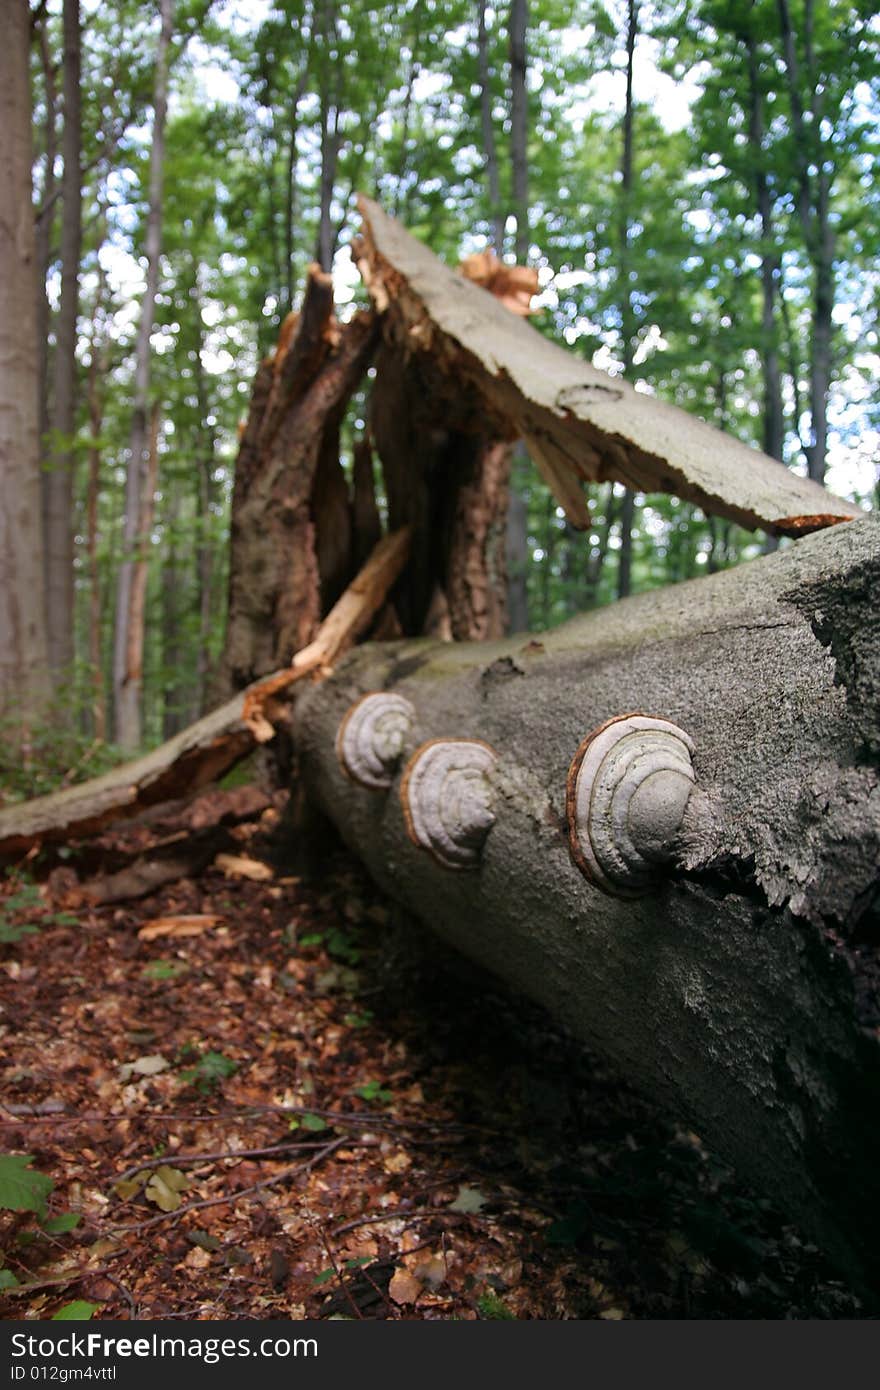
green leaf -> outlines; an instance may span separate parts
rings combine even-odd
[[[19,1281],[13,1272],[6,1268],[0,1268],[0,1290],[12,1288],[18,1286]]]
[[[321,1117],[312,1113],[308,1113],[302,1116],[302,1127],[313,1132],[320,1132],[327,1129],[327,1122]]]
[[[42,1223],[42,1228],[45,1233],[52,1235],[64,1234],[73,1230],[78,1226],[82,1218],[80,1213],[67,1211],[50,1218]]]
[[[82,1300],[75,1300],[65,1305],[52,1317],[52,1321],[86,1321],[91,1320],[93,1313],[101,1306]]]
[[[189,968],[187,962],[165,959],[159,959],[147,964],[141,972],[144,978],[157,981],[175,979],[188,972]]]
[[[15,944],[27,936],[38,932],[39,928],[31,924],[20,924],[4,919],[0,919],[0,944]]]
[[[326,1283],[333,1278],[335,1272],[332,1267],[324,1270],[315,1277],[313,1281],[313,1287],[317,1287]]]
[[[355,1094],[368,1101],[378,1100],[385,1103],[391,1102],[392,1094],[390,1090],[383,1088],[380,1082],[375,1080],[371,1080],[363,1085],[354,1089]]]
[[[123,1200],[128,1200],[134,1196],[140,1191],[144,1184],[145,1178],[145,1174],[140,1174],[128,1179],[120,1180],[113,1185],[113,1191]]]
[[[185,1175],[182,1171],[167,1165],[163,1165],[154,1172],[146,1186],[145,1191],[146,1198],[158,1206],[163,1212],[170,1212],[178,1209],[182,1203],[181,1192],[187,1190],[189,1184]]]
[[[32,1158],[28,1155],[0,1155],[0,1209],[35,1212],[42,1220],[46,1214],[46,1199],[54,1187],[54,1182],[50,1177],[29,1168]]]
[[[319,945],[324,941],[323,933],[313,933],[305,935],[299,939],[299,943],[300,947],[306,947]]]
[[[493,1320],[516,1320],[515,1315],[494,1292],[488,1291],[478,1298],[477,1306],[482,1318]]]

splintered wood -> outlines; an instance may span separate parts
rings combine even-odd
[[[487,414],[508,438],[523,437],[530,453],[575,528],[586,529],[591,520],[583,492],[583,482],[617,481],[634,490],[672,493],[744,526],[798,536],[861,515],[860,509],[685,411],[637,390],[619,377],[610,376],[548,340],[500,299],[443,263],[373,201],[362,196],[363,234],[356,247],[357,263],[378,310],[387,314],[391,328],[413,354],[428,354],[454,378],[468,382],[483,395]]]
[[[313,642],[297,654],[289,667],[254,683],[220,707],[145,756],[91,781],[0,811],[0,856],[22,855],[43,842],[63,840],[96,832],[116,819],[136,815],[144,808],[196,790],[219,778],[258,744],[274,736],[275,724],[287,718],[286,690],[309,674],[318,678],[329,670],[333,661],[369,627],[406,562],[411,541],[408,527],[380,539],[366,564],[324,620]]]

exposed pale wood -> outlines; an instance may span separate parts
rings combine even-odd
[[[390,313],[401,341],[415,354],[427,354],[482,393],[489,413],[509,438],[521,435],[573,525],[583,529],[590,523],[581,482],[614,479],[637,491],[670,492],[750,528],[761,527],[777,534],[800,535],[862,514],[859,509],[677,407],[636,390],[621,378],[609,376],[547,339],[523,319],[512,316],[498,300],[448,267],[369,198],[359,200],[365,231],[356,249],[357,262],[378,309]]]
[[[94,833],[117,818],[129,818],[149,806],[192,791],[219,778],[259,743],[273,738],[276,724],[287,718],[290,710],[285,698],[289,688],[309,674],[325,675],[335,658],[364,631],[381,608],[408,555],[411,533],[404,529],[382,539],[364,567],[328,615],[313,642],[296,654],[290,666],[252,685],[150,753],[103,776],[50,795],[0,811],[0,857],[21,856],[42,842],[65,840]]]

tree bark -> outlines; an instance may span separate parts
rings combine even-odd
[[[619,275],[623,375],[629,380],[633,366],[635,327],[630,281],[630,242],[633,177],[634,111],[633,90],[634,55],[638,31],[638,0],[628,0],[626,46],[626,84],[621,161]],[[620,548],[618,553],[617,596],[622,599],[630,594],[632,583],[632,532],[635,513],[635,494],[628,488],[621,501],[619,528]]]
[[[328,423],[342,410],[366,369],[375,343],[375,321],[363,313],[341,327],[333,315],[332,280],[313,265],[299,317],[286,320],[275,356],[261,365],[254,383],[250,411],[239,449],[232,505],[228,619],[223,665],[228,686],[235,690],[290,660],[293,653],[311,641],[322,615],[321,575],[316,544],[315,482],[323,446],[328,470],[326,435]],[[347,579],[354,571],[354,560],[350,557]],[[334,586],[327,584],[325,599]]]
[[[880,1214],[870,1199],[880,1158],[878,970],[875,945],[880,856],[880,523],[870,517],[802,540],[788,550],[678,588],[655,591],[579,618],[531,642],[521,637],[489,645],[413,643],[363,647],[349,656],[317,693],[303,693],[294,718],[302,772],[310,791],[384,889],[458,948],[535,998],[692,1128],[867,1286],[880,1275]],[[633,709],[673,722],[692,738],[695,780],[680,828],[653,846],[671,855],[643,896],[624,897],[591,883],[570,852],[567,774],[585,735]],[[449,869],[414,842],[400,798],[412,786],[412,754],[425,740],[485,740],[498,754],[489,778],[494,819],[474,868]],[[415,712],[394,785],[386,792],[359,787],[342,769],[336,749],[337,729],[352,704],[369,691],[385,691],[411,700]]]
[[[523,265],[528,263],[530,245],[528,221],[528,109],[527,86],[527,54],[528,0],[511,0],[510,17],[511,138],[513,207],[516,219],[515,254],[517,263]]]
[[[114,704],[116,741],[125,749],[137,749],[143,738],[142,690],[139,673],[129,668],[129,656],[138,643],[131,630],[133,621],[132,590],[138,536],[142,530],[139,509],[149,462],[148,422],[151,356],[150,341],[154,325],[162,234],[163,175],[169,57],[173,26],[174,0],[161,0],[161,28],[157,47],[154,82],[154,115],[150,161],[146,244],[147,274],[137,338],[135,361],[135,387],[126,482],[124,540],[125,551],[118,574],[114,642]]]
[[[50,426],[49,347],[51,312],[47,290],[47,280],[50,267],[52,234],[55,221],[56,204],[57,110],[56,68],[49,46],[46,23],[44,17],[37,26],[46,108],[44,124],[43,178],[41,204],[36,216],[36,265],[37,327],[39,366],[39,437],[42,458]],[[41,475],[43,523],[45,533],[46,490],[47,475]]]
[[[480,86],[480,113],[482,138],[487,184],[490,220],[493,231],[493,247],[499,259],[503,259],[504,249],[505,219],[502,209],[499,166],[492,108],[491,74],[488,53],[488,40],[486,24],[487,0],[479,0],[478,35],[478,66]]]
[[[804,0],[804,24],[810,123],[808,129],[801,90],[800,67],[788,0],[777,0],[794,140],[797,186],[797,206],[807,252],[813,269],[813,299],[810,347],[810,400],[811,438],[806,453],[809,477],[821,483],[825,477],[828,432],[827,411],[833,365],[832,346],[835,287],[834,266],[836,237],[830,206],[833,151],[828,148],[822,133],[824,109],[824,85],[816,74],[812,51],[813,0]]]
[[[56,327],[52,424],[56,442],[48,459],[49,470],[45,478],[47,636],[51,677],[56,688],[71,679],[74,656],[73,479],[76,457],[72,439],[76,426],[78,312],[79,308],[79,279],[82,233],[81,112],[81,64],[79,0],[64,0],[63,13],[64,54],[63,67],[63,101],[64,105],[61,243],[61,292]]]
[[[31,105],[29,85],[29,11],[26,0],[15,0],[6,7],[3,41],[0,45],[0,204],[0,718],[4,723],[4,740],[10,749],[27,754],[28,726],[40,714],[49,691],[43,581],[43,533],[41,512],[38,408],[39,352],[37,337],[37,262],[31,189],[32,167]]]
[[[468,388],[477,394],[487,426],[502,440],[521,436],[575,528],[586,529],[591,522],[583,491],[583,481],[616,479],[635,491],[671,491],[705,509],[747,526],[795,536],[860,514],[859,508],[836,497],[679,408],[635,390],[621,378],[612,378],[557,346],[475,284],[467,284],[368,198],[359,200],[365,226],[354,254],[377,308],[386,314],[386,334],[393,332],[406,352],[417,353],[430,341],[434,374],[460,395]]]
[[[764,117],[756,39],[751,29],[747,29],[744,36],[748,58],[749,80],[749,140],[754,171],[755,197],[761,233],[762,335],[762,358],[764,395],[763,418],[763,448],[766,455],[784,461],[784,417],[781,374],[776,323],[777,282],[781,267],[776,249],[771,192],[764,164]]]

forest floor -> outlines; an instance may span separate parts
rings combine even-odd
[[[5,1077],[0,1113],[0,1153],[31,1156],[23,1203],[39,1210],[0,1210],[0,1316],[157,1319],[858,1318],[860,1303],[830,1272],[820,1253],[718,1164],[696,1137],[655,1112],[596,1059],[553,1027],[544,1013],[435,947],[395,916],[351,859],[334,850],[320,879],[309,882],[266,862],[278,806],[231,832],[240,856],[136,900],[96,908],[83,904],[68,866],[41,889],[20,874],[7,877],[0,904],[0,1049]],[[103,837],[109,852],[134,835],[145,854],[155,832],[141,828]]]

